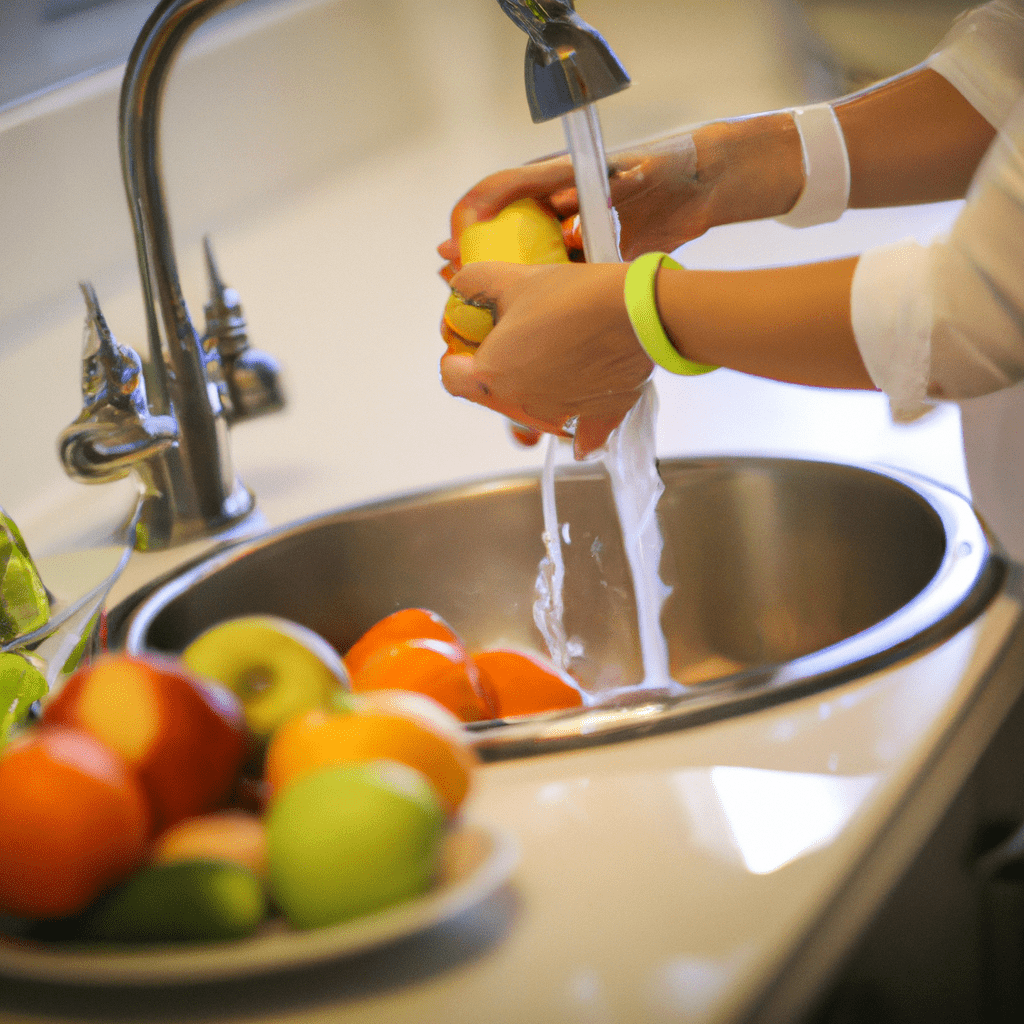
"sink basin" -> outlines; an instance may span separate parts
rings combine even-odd
[[[665,492],[658,510],[666,546],[660,575],[672,589],[661,615],[675,687],[647,687],[643,675],[632,588],[608,481],[601,467],[571,467],[560,474],[555,490],[564,539],[566,632],[583,646],[571,669],[591,696],[591,705],[580,710],[483,723],[469,727],[483,757],[501,758],[632,737],[748,710],[872,672],[950,637],[981,610],[1000,585],[1004,565],[967,501],[951,491],[906,473],[796,459],[736,457],[661,461]],[[343,652],[371,624],[398,607],[425,606],[445,616],[472,649],[506,644],[547,654],[531,613],[539,561],[544,554],[539,478],[512,476],[431,490],[326,513],[251,540],[226,546],[112,610],[112,637],[131,651],[177,652],[206,627],[229,616],[257,612],[280,614],[312,627]]]

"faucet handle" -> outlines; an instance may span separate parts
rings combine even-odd
[[[120,479],[134,469],[141,469],[147,459],[178,444],[178,427],[172,416],[151,414],[148,403],[142,361],[134,350],[117,342],[106,323],[91,283],[81,283],[87,309],[82,352],[82,383],[83,409],[77,418],[61,432],[58,441],[59,456],[66,471],[72,478],[88,482]]]
[[[210,297],[205,307],[206,332],[202,340],[203,348],[212,356],[214,347],[219,356],[220,370],[226,391],[226,417],[229,424],[280,410],[285,404],[278,362],[268,354],[252,347],[249,341],[246,323],[237,291],[223,284],[208,235],[204,242]]]

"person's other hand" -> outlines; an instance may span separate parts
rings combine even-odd
[[[695,147],[692,137],[685,132],[609,155],[610,196],[620,218],[622,255],[625,260],[655,249],[673,249],[704,231],[710,225],[704,208],[707,186],[698,179]],[[549,208],[562,220],[567,248],[571,251],[581,248],[578,197],[570,157],[562,154],[520,167],[496,172],[478,183],[458,201],[451,214],[452,236],[437,248],[451,267],[442,273],[449,278],[460,266],[457,238],[467,225],[492,217],[515,199],[531,197]]]
[[[619,218],[621,257],[628,261],[650,250],[671,252],[714,226],[781,215],[793,206],[803,185],[802,147],[790,113],[773,112],[732,121],[714,122],[616,151],[609,155],[610,196]],[[457,239],[466,225],[490,218],[515,199],[530,197],[551,209],[561,220],[569,251],[580,248],[577,193],[570,157],[563,155],[491,174],[465,193],[451,213],[451,236],[437,248],[447,263],[441,274],[448,281],[461,266]]]
[[[473,263],[455,274],[450,284],[464,299],[489,302],[496,311],[495,326],[474,354],[446,354],[441,360],[441,379],[447,391],[495,410],[525,428],[524,437],[532,437],[531,430],[574,437],[574,456],[580,460],[600,448],[636,401],[654,366],[635,338],[623,301],[624,264],[567,264],[530,266],[504,263]]]

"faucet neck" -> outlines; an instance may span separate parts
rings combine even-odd
[[[152,546],[164,546],[210,533],[248,515],[254,500],[234,474],[229,453],[225,407],[217,353],[205,350],[191,319],[181,289],[161,177],[159,134],[162,100],[168,75],[185,42],[198,26],[219,10],[237,5],[243,0],[163,0],[150,15],[129,56],[120,97],[119,124],[120,159],[135,241],[147,319],[150,400],[154,413],[173,415],[179,424],[179,444],[158,457],[165,463],[155,475],[161,481],[150,501],[157,506],[148,535]]]

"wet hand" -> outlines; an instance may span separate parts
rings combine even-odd
[[[526,428],[524,439],[533,430],[573,437],[575,458],[582,459],[601,447],[637,399],[654,366],[636,340],[625,310],[622,294],[626,265],[618,264],[526,266],[502,263],[475,263],[455,273],[450,284],[463,298],[490,303],[496,312],[496,325],[474,354],[446,354],[441,361],[441,381],[450,393],[489,407]]]

